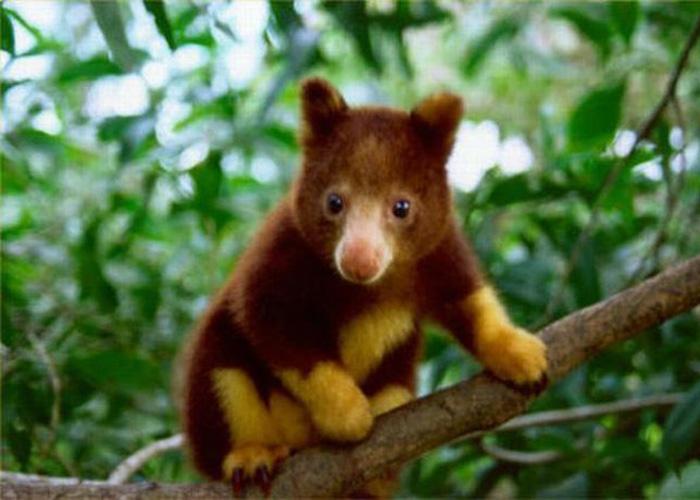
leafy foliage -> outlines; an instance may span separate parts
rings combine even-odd
[[[3,136],[0,142],[2,169],[2,468],[46,474],[104,478],[128,453],[179,430],[170,389],[180,345],[213,292],[222,284],[263,215],[287,190],[298,162],[296,82],[306,74],[321,74],[336,82],[354,104],[369,101],[409,107],[428,92],[446,87],[464,96],[468,111],[460,142],[495,126],[498,154],[485,160],[486,140],[453,157],[456,175],[481,169],[477,187],[457,184],[455,200],[464,228],[518,323],[533,326],[593,303],[675,262],[700,253],[700,153],[700,51],[695,48],[681,79],[675,104],[669,106],[646,141],[628,157],[610,190],[601,197],[601,186],[635,139],[633,132],[656,105],[700,8],[697,2],[524,3],[376,2],[235,2],[231,5],[163,1],[41,3],[55,18],[50,22],[20,0],[2,2]],[[658,409],[487,437],[488,443],[523,452],[558,451],[557,462],[526,466],[489,457],[474,441],[452,444],[425,456],[404,470],[401,493],[408,496],[606,496],[679,498],[698,495],[698,375],[700,368],[698,313],[683,315],[598,357],[555,386],[535,403],[534,411],[578,406],[663,392],[688,391],[687,398],[669,413]],[[425,393],[463,379],[480,368],[440,331],[428,324],[420,387]],[[179,453],[168,453],[149,462],[138,478],[162,481],[192,481],[195,477]],[[579,247],[574,243],[593,217],[595,225]],[[571,274],[563,280],[561,271],[571,263]]]

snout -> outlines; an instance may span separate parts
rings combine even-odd
[[[388,265],[389,257],[387,249],[381,245],[368,241],[359,239],[342,242],[338,247],[336,251],[336,265],[341,275],[347,280],[358,283],[367,284],[374,282],[380,278]]]
[[[392,260],[393,254],[393,248],[390,244],[391,239],[383,223],[380,203],[370,203],[356,200],[354,208],[349,210],[344,224],[341,237],[337,244],[334,254],[336,268],[341,276],[348,281],[363,284],[370,284],[379,280],[385,272]]]

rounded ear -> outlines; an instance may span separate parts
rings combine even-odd
[[[421,136],[425,139],[428,144],[437,148],[446,155],[450,152],[454,142],[455,134],[463,113],[463,103],[461,98],[454,94],[444,92],[429,96],[412,109],[410,114],[411,120]]]
[[[301,85],[302,129],[302,139],[306,140],[327,133],[332,127],[347,111],[348,107],[340,93],[327,81],[321,78],[314,77],[304,80]]]

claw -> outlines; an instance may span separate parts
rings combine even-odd
[[[271,483],[271,475],[269,470],[266,465],[260,465],[255,471],[254,476],[254,480],[257,485],[262,489],[266,496],[269,495]]]
[[[231,482],[234,497],[240,497],[245,483],[245,474],[243,468],[238,467],[234,469],[232,473]]]
[[[518,384],[508,380],[501,379],[489,371],[485,373],[492,378],[502,383],[510,388],[527,396],[536,396],[549,386],[549,380],[547,375],[545,372],[541,377],[541,378],[533,382],[522,384]]]

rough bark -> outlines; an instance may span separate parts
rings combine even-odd
[[[515,390],[485,374],[479,374],[469,380],[415,401],[377,419],[374,429],[366,440],[353,446],[337,447],[325,446],[304,451],[289,459],[284,465],[272,485],[272,496],[284,497],[339,496],[390,468],[419,456],[425,452],[462,436],[490,429],[523,412],[534,397]],[[700,304],[700,255],[674,267],[638,285],[599,303],[569,315],[543,329],[539,335],[548,344],[549,377],[552,382],[560,379],[582,363],[613,344],[623,341]],[[2,498],[32,497],[43,498],[52,496],[120,498],[139,497],[211,497],[229,495],[229,489],[222,485],[169,485],[137,484],[115,486],[91,484],[69,485],[48,485],[37,482],[3,483]],[[248,495],[261,497],[261,491],[249,490]]]

